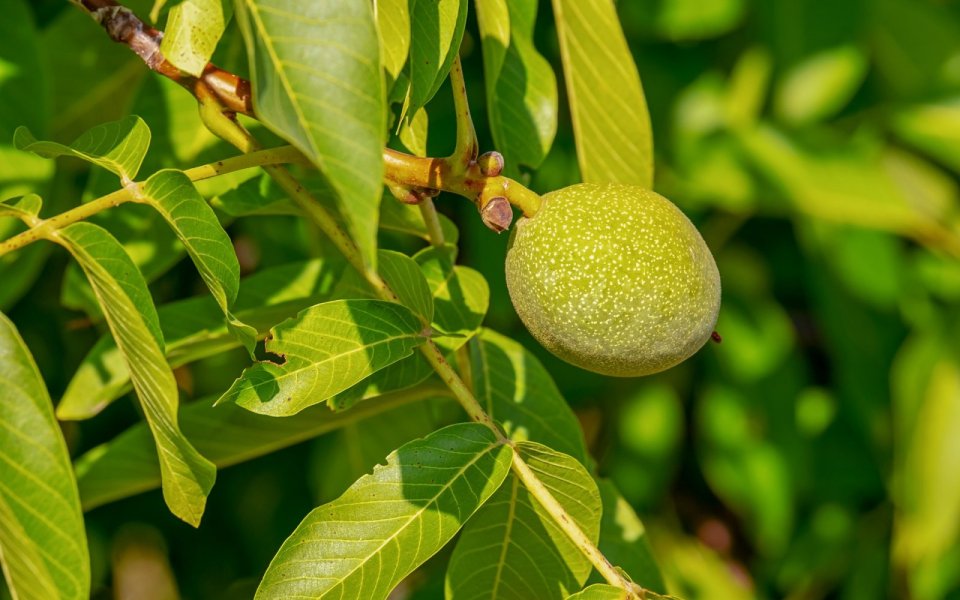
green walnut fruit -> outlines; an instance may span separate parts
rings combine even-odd
[[[721,293],[719,273],[712,255],[696,228],[674,204],[650,190],[621,184],[580,184],[547,194],[537,214],[517,221],[510,239],[505,266],[506,280],[513,304],[528,329],[539,342],[557,356],[577,366],[603,374],[628,377],[655,373],[672,367],[695,353],[710,337],[717,320]]]

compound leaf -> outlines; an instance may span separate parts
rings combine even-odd
[[[65,441],[53,414],[52,405],[44,382],[28,349],[11,321],[0,312],[0,564],[13,597],[25,600],[43,600],[48,598],[85,599],[89,597],[90,569],[85,532],[78,494]]]
[[[174,515],[195,526],[200,524],[207,496],[215,481],[215,467],[198,453],[181,432],[177,423],[178,393],[174,376],[164,357],[163,342],[156,311],[142,276],[118,242],[105,230],[93,224],[80,222],[59,230],[52,238],[70,251],[85,273],[104,312],[108,326],[128,366],[133,384],[158,448],[165,501]]]
[[[410,88],[404,111],[406,115],[412,116],[433,97],[446,77],[458,53],[466,22],[467,8],[467,0],[416,0],[413,4],[411,19],[412,33],[410,56]]]
[[[498,441],[490,429],[476,423],[463,423],[441,429],[424,438],[407,443],[387,457],[387,462],[359,480],[337,499],[312,511],[285,542],[269,566],[256,594],[257,599],[300,597],[385,599],[401,580],[446,544],[472,515],[500,486],[509,470],[512,450]]]

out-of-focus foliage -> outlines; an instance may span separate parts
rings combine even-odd
[[[599,473],[613,480],[648,529],[617,504],[625,548],[651,547],[671,593],[687,599],[960,599],[960,132],[960,6],[943,0],[620,0],[616,9],[643,82],[655,140],[655,188],[678,204],[699,226],[718,261],[725,291],[718,329],[724,340],[671,371],[640,380],[608,380],[570,367],[544,352],[525,332],[510,306],[502,273],[506,236],[492,236],[466,202],[442,195],[436,204],[461,227],[459,261],[482,272],[491,287],[486,326],[516,338],[543,364],[579,417]],[[338,495],[395,447],[450,421],[448,402],[414,412],[402,409],[370,417],[368,438],[362,418],[318,439],[221,471],[198,531],[182,525],[164,509],[159,490],[94,509],[85,514],[95,598],[108,597],[141,574],[136,556],[149,556],[165,589],[179,589],[185,597],[249,598],[282,540],[313,507]],[[235,154],[203,130],[190,95],[148,73],[137,59],[64,1],[6,3],[0,25],[0,200],[32,191],[43,197],[45,215],[116,188],[75,160],[54,163],[13,149],[13,131],[22,124],[40,139],[72,140],[94,125],[136,112],[149,124],[154,138],[141,172],[184,166]],[[523,128],[523,145],[504,147],[512,168],[541,193],[582,179],[570,116],[577,108],[564,73],[553,7],[588,3],[543,1],[536,5],[536,21],[502,57],[481,45],[485,37],[511,38],[469,6],[463,34],[464,68],[482,149],[494,148],[505,127]],[[63,396],[71,377],[105,330],[81,275],[62,252],[37,244],[0,259],[0,306],[16,324],[55,400]],[[204,291],[204,282],[188,264],[173,264],[185,254],[159,220],[133,206],[95,218],[124,243],[160,306]],[[163,315],[187,332],[190,317],[207,319],[201,333],[222,325],[223,313],[212,303],[201,311],[160,308],[169,353],[182,346],[203,359],[175,370],[182,398],[222,394],[250,360],[224,330],[205,338],[175,337]],[[229,228],[244,275],[328,253],[327,242],[287,208],[236,221]],[[453,108],[444,87],[428,71],[404,82],[403,63],[383,50],[391,74],[384,96],[401,104],[409,87],[413,109],[430,97],[427,154],[445,156],[453,146]],[[128,395],[88,422],[63,424],[70,455],[124,464],[123,446],[100,446],[140,419]],[[516,102],[550,111],[555,86],[559,119],[556,131],[526,114],[508,114],[485,89],[485,79],[516,65],[517,56],[550,64],[557,85],[539,67]],[[502,349],[495,334],[485,333],[474,376],[487,364],[512,364],[518,401],[541,369],[532,356]],[[283,314],[343,283],[340,268],[324,268],[287,299],[264,289],[257,297]],[[401,583],[399,598],[440,598],[449,549]],[[241,193],[261,182],[197,185],[224,215],[246,214]],[[247,76],[245,49],[235,20],[228,23],[213,60]],[[436,21],[451,40],[458,37],[464,2],[441,2]],[[615,101],[615,81],[591,109],[595,118],[616,120],[631,107]],[[423,235],[415,215],[398,214],[380,220]],[[410,240],[381,230],[380,246],[411,252]],[[375,206],[373,193],[346,179],[333,183]],[[510,2],[511,19],[523,19],[536,3]],[[0,239],[22,227],[13,219],[2,219]],[[416,49],[446,62],[449,47]],[[155,3],[138,0],[126,4],[146,16]],[[632,567],[642,571],[646,554],[634,549]],[[156,487],[157,472],[129,487]],[[241,288],[236,313],[253,303]],[[155,4],[162,24],[172,1]],[[128,388],[122,374],[108,401]],[[578,437],[564,451],[580,459]],[[378,11],[382,35],[390,13]],[[236,462],[225,449],[218,466]],[[60,293],[74,310],[61,310]]]

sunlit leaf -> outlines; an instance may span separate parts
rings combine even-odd
[[[235,307],[237,317],[262,331],[268,331],[271,327],[308,307],[334,298],[334,289],[346,266],[345,261],[316,259],[311,261],[292,263],[264,270],[242,280]],[[166,358],[173,368],[238,347],[241,343],[227,330],[222,312],[210,295],[177,301],[158,308],[158,313],[165,344]],[[58,418],[76,420],[90,418],[130,389],[130,374],[127,364],[112,337],[104,336],[93,347],[78,367],[57,408]]]
[[[505,157],[508,165],[521,164],[537,168],[550,149],[556,132],[558,104],[556,77],[551,66],[543,56],[538,53],[532,42],[538,2],[530,0],[511,1],[503,0],[486,1],[478,0],[476,4],[477,18],[483,46],[484,68],[490,128],[497,148]]]
[[[566,403],[549,374],[534,356],[516,342],[485,328],[471,346],[472,372],[476,396],[493,419],[501,423],[511,439],[535,441],[572,456],[587,465],[588,455],[584,439],[576,417]]]
[[[409,95],[404,109],[407,116],[412,116],[433,97],[446,77],[454,60],[458,54],[465,27],[467,12],[467,0],[418,0],[412,3],[411,21],[410,80]]]
[[[376,402],[365,402],[346,413],[334,413],[324,406],[309,407],[296,415],[281,419],[256,414],[231,404],[213,407],[214,398],[202,399],[185,406],[180,413],[181,428],[190,441],[219,468],[226,467],[253,459],[352,424],[362,425],[364,420],[413,403],[448,394],[445,386],[430,384],[411,390],[378,397]],[[105,444],[93,448],[77,459],[75,465],[83,508],[89,510],[110,502],[159,487],[162,476],[158,467],[156,447],[152,442],[149,430],[142,424],[137,424]]]
[[[653,139],[647,106],[639,75],[618,20],[613,0],[602,0],[586,3],[575,0],[553,0],[553,5],[582,180],[586,182],[619,182],[651,188],[653,184]]]
[[[164,170],[153,174],[142,187],[143,198],[164,217],[186,249],[211,293],[227,319],[228,327],[252,355],[258,331],[237,319],[231,312],[239,287],[239,265],[231,240],[220,224],[215,214],[198,192],[188,177],[182,171]]]
[[[486,314],[490,297],[489,287],[484,277],[478,272],[468,267],[453,264],[454,253],[447,248],[441,249],[431,246],[416,254],[414,258],[425,276],[433,295],[434,307],[433,323],[437,330],[447,333],[468,336],[476,332]]]
[[[323,402],[379,370],[411,354],[414,348],[424,341],[421,322],[409,309],[398,304],[376,300],[342,300],[319,304],[303,311],[294,318],[273,327],[265,346],[266,351],[279,357],[279,362],[264,361],[247,368],[217,403],[234,402],[250,411],[275,416],[292,415],[313,404]]]
[[[412,311],[426,323],[431,323],[434,313],[434,298],[426,280],[417,263],[406,255],[392,251],[380,250],[378,261],[380,274],[399,298],[401,303]]]
[[[502,486],[467,524],[451,557],[446,580],[447,598],[451,600],[470,599],[538,599],[563,598],[581,587],[591,570],[591,563],[551,516],[522,484],[517,476],[511,473]],[[601,501],[596,485],[581,463],[574,458],[533,442],[519,442],[516,450],[572,519],[591,540],[596,541],[600,531]]]
[[[28,349],[11,321],[0,312],[0,565],[12,597],[25,600],[45,600],[50,598],[77,600],[89,598],[90,568],[86,537],[77,489],[66,445],[53,414],[52,405],[44,382]]]
[[[677,41],[696,40],[722,35],[738,25],[746,13],[744,0],[713,0],[706,2],[699,0],[635,0],[628,3],[619,3],[618,8],[621,14],[621,21],[644,28],[644,33],[650,32],[659,37]]]
[[[386,113],[376,24],[370,2],[298,2],[291,0],[243,0],[237,3],[237,20],[246,40],[253,81],[255,111],[261,121],[296,146],[322,170],[337,193],[348,230],[369,267],[375,267],[375,256],[378,207],[381,197],[383,167],[382,148],[385,139]]]
[[[163,341],[155,308],[142,276],[116,240],[98,226],[81,222],[59,230],[53,239],[69,250],[84,271],[102,307],[111,332],[128,365],[132,382],[159,449],[164,495],[167,505],[176,516],[195,526],[199,524],[208,494],[214,483],[215,467],[198,453],[181,433],[177,424],[178,393],[174,376],[163,355]]]
[[[232,3],[221,5],[221,0],[182,0],[169,11],[160,48],[165,58],[182,71],[198,77],[202,74],[204,68],[209,61],[225,28],[227,14],[224,12]]]
[[[386,84],[386,91],[388,96],[391,89],[396,82],[407,61],[411,43],[410,0],[375,0],[375,7],[376,16],[380,38],[381,61],[387,77]]]
[[[103,124],[88,130],[68,146],[56,142],[46,141],[38,141],[25,126],[18,128],[14,135],[14,142],[17,148],[48,158],[63,156],[72,156],[90,162],[116,174],[125,182],[131,181],[136,177],[150,143],[150,129],[140,117],[132,115],[117,121]]]
[[[470,517],[500,486],[508,472],[512,454],[510,447],[501,444],[487,427],[472,422],[446,427],[422,439],[408,443],[387,457],[387,463],[359,480],[337,499],[312,511],[285,542],[269,566],[256,594],[257,599],[292,597],[385,599],[399,582],[449,541]]]
[[[934,103],[917,105],[903,109],[896,114],[893,120],[894,128],[898,135],[910,144],[949,166],[956,172],[960,172],[960,98],[953,98]]]
[[[0,201],[0,217],[12,217],[28,223],[32,219],[37,217],[42,206],[42,199],[37,194],[29,194],[25,196]]]
[[[429,119],[428,114],[424,108],[420,108],[411,118],[400,123],[398,137],[408,151],[413,154],[419,156],[426,156],[427,152],[427,138],[429,123]]]

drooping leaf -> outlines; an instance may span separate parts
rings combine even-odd
[[[458,53],[465,26],[467,13],[467,0],[417,0],[412,3],[411,21],[412,35],[410,53],[410,88],[404,111],[410,118],[433,97],[446,77]]]
[[[552,0],[582,180],[586,182],[617,182],[652,188],[654,171],[652,132],[646,102],[639,75],[628,47],[612,0],[599,0],[587,3],[574,0]]]
[[[79,600],[89,598],[90,568],[86,537],[77,489],[66,445],[53,414],[52,405],[44,382],[28,349],[11,321],[0,312],[0,566],[13,597],[25,600],[56,598]]]
[[[582,586],[591,570],[591,562],[559,527],[555,520],[527,490],[516,475],[511,473],[502,486],[467,524],[450,560],[446,581],[447,600],[514,599],[562,599]],[[532,442],[518,442],[517,451],[573,520],[591,540],[596,541],[599,534],[602,507],[599,493],[593,479],[577,459]]]
[[[128,366],[133,384],[158,448],[166,503],[174,515],[195,526],[199,524],[208,494],[214,483],[215,467],[198,453],[180,431],[177,422],[178,394],[174,376],[163,355],[163,341],[155,308],[142,276],[116,240],[100,227],[89,223],[80,222],[59,230],[53,240],[67,248],[83,269],[102,307],[111,332]]]
[[[257,599],[286,598],[297,595],[315,598],[364,598],[370,600],[384,600],[399,582],[449,541],[470,517],[500,486],[508,472],[512,455],[511,448],[499,443],[489,429],[479,424],[465,423],[450,426],[403,446],[387,457],[387,463],[359,480],[337,499],[312,511],[285,542],[269,566],[256,594]]]
[[[288,264],[264,270],[242,280],[235,307],[237,317],[264,332],[309,306],[333,299],[335,286],[347,266],[343,260],[315,260]],[[158,314],[164,339],[167,361],[173,368],[237,347],[240,341],[227,331],[221,310],[209,295],[177,301],[158,308]],[[111,336],[104,336],[93,347],[77,369],[57,407],[59,419],[78,420],[91,418],[130,389],[130,372],[122,354]]]
[[[433,296],[434,308],[433,323],[436,330],[447,333],[468,336],[476,332],[486,314],[490,299],[489,287],[484,277],[478,272],[468,267],[453,264],[454,260],[453,251],[448,250],[451,246],[441,249],[431,246],[416,254],[414,258],[425,276]]]
[[[531,0],[508,1],[504,0],[484,1],[478,0],[475,4],[483,48],[484,68],[490,128],[497,148],[504,156],[508,165],[521,163],[535,168],[541,163],[549,151],[556,133],[558,104],[556,77],[550,64],[536,49],[532,42],[538,2]]]
[[[426,280],[417,262],[405,255],[394,251],[380,250],[378,260],[380,274],[399,298],[402,304],[414,312],[425,323],[431,323],[434,313],[434,298]]]
[[[383,175],[382,147],[385,140],[386,112],[376,27],[371,2],[298,2],[291,0],[243,0],[237,3],[237,19],[246,40],[253,81],[255,111],[261,121],[301,150],[326,175],[337,194],[348,231],[358,246],[366,265],[375,269],[377,219]]]
[[[213,53],[224,30],[228,16],[225,12],[231,4],[221,4],[221,0],[182,0],[169,11],[160,48],[163,56],[179,69],[196,77],[200,76]]]
[[[631,579],[645,589],[662,594],[668,592],[650,546],[644,526],[627,501],[622,497],[614,484],[608,480],[599,480],[597,483],[603,507],[603,514],[600,527],[599,548],[604,555],[611,563],[624,570]],[[601,581],[597,575],[596,581]]]
[[[239,264],[230,239],[213,212],[185,174],[181,171],[171,170],[162,170],[151,176],[143,185],[142,192],[145,200],[149,203],[164,217],[186,249],[211,293],[227,319],[228,327],[252,355],[258,332],[236,318],[231,312],[239,287]]]
[[[375,8],[380,40],[381,59],[386,78],[386,94],[388,98],[391,91],[408,59],[411,41],[410,0],[375,0]]]
[[[142,119],[134,114],[120,120],[96,126],[84,133],[68,146],[56,142],[46,141],[38,141],[26,127],[19,127],[14,134],[14,143],[18,149],[31,152],[46,158],[55,158],[61,156],[72,156],[90,162],[116,174],[124,183],[135,179],[150,144],[150,129]]]
[[[422,324],[410,310],[398,304],[376,300],[338,300],[317,305],[303,311],[295,318],[284,322],[271,329],[271,336],[265,346],[267,352],[279,355],[281,362],[261,361],[245,370],[218,402],[234,402],[250,411],[275,416],[291,415],[313,404],[323,402],[379,370],[411,354],[414,348],[423,342]]]
[[[256,414],[231,404],[213,407],[214,398],[201,399],[185,406],[180,415],[182,430],[198,449],[219,468],[231,466],[293,445],[354,423],[362,424],[364,420],[413,403],[447,395],[449,391],[441,384],[430,384],[407,391],[379,396],[376,402],[365,402],[347,413],[334,413],[324,406],[309,407],[296,415],[281,419]],[[137,424],[110,441],[90,450],[76,460],[75,465],[83,510],[90,510],[104,504],[159,487],[162,478],[157,463],[157,451],[144,424]]]
[[[478,338],[471,342],[472,373],[476,397],[492,418],[503,425],[508,436],[513,439],[535,441],[572,456],[585,465],[589,459],[586,446],[579,423],[550,376],[537,359],[518,343],[489,329],[484,329]]]

